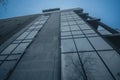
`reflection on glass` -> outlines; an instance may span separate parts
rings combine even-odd
[[[23,43],[19,44],[19,46],[12,52],[15,53],[23,53],[29,44],[30,43]]]
[[[109,68],[112,72],[116,79],[117,80],[119,80],[120,78],[120,76],[118,75],[120,72],[120,55],[115,51],[100,51],[98,52],[100,56],[101,54],[101,56]]]
[[[15,49],[18,44],[12,44],[8,46],[1,54],[9,54]]]
[[[24,39],[31,39],[35,37],[38,32],[39,31],[33,31]]]
[[[61,51],[64,52],[72,52],[76,51],[74,43],[72,39],[67,39],[65,40],[61,40]]]
[[[95,48],[97,50],[103,50],[107,49],[111,49],[113,48],[100,37],[90,37],[89,39],[92,44]]]
[[[28,32],[24,32],[21,36],[16,39],[18,40],[23,39],[30,33]]]
[[[43,24],[47,21],[45,20],[39,22],[41,23],[39,24]]]
[[[12,42],[15,44],[17,44],[21,42],[23,40],[16,40]]]
[[[80,31],[72,31],[72,34],[75,35],[84,34]]]
[[[94,30],[84,30],[82,31],[86,34],[96,33]]]
[[[69,53],[65,54],[62,54],[62,79],[65,80],[84,80],[84,76],[83,71],[81,67],[81,66],[77,53]]]
[[[70,31],[69,27],[61,27],[61,31]]]
[[[78,24],[85,24],[85,22],[83,20],[79,20],[75,22]]]
[[[79,39],[75,39],[75,42],[79,51],[86,51],[93,50],[92,46],[90,44],[86,38],[77,38]]]
[[[61,25],[63,26],[68,25],[68,22],[62,22]]]
[[[40,28],[38,29],[42,28],[43,25],[38,25],[34,28]]]
[[[41,22],[37,21],[33,24],[36,25],[40,23]]]
[[[71,32],[61,32],[61,36],[66,36],[71,35]]]
[[[74,21],[69,21],[69,25],[75,25],[77,23]]]
[[[78,26],[83,30],[86,29],[91,29],[90,26],[89,26],[86,24],[82,24]]]
[[[102,62],[98,56],[96,52],[80,52],[79,54],[82,60],[83,66],[84,64],[85,71],[89,80],[113,80],[112,76],[110,74],[107,69]]]
[[[77,25],[74,25],[70,26],[71,30],[80,30],[80,29]]]
[[[87,37],[96,37],[100,35],[97,34],[86,34]]]
[[[21,42],[25,43],[27,43],[25,42],[29,43],[33,40],[28,39],[30,40],[24,40]]]
[[[62,36],[61,39],[65,39],[72,38],[71,34],[70,36]]]
[[[6,59],[9,60],[16,60],[21,56],[19,55],[11,55]]]
[[[85,37],[85,35],[73,35],[74,39],[75,38]]]

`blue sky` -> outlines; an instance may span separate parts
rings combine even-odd
[[[1,7],[0,5],[0,19],[13,17],[27,15],[33,14],[37,14],[41,13],[43,9],[51,8],[55,8],[57,7],[63,9],[79,7],[84,9],[84,11],[90,13],[88,14],[94,17],[100,18],[102,22],[103,22],[112,27],[116,28],[120,28],[120,10],[119,6],[120,4],[120,0],[8,0],[7,5],[5,7]]]

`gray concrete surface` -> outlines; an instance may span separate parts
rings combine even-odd
[[[59,14],[55,13],[53,14],[52,14],[48,20],[48,21],[43,28],[38,34],[35,39],[34,39],[32,43],[26,51],[20,62],[18,64],[14,71],[10,76],[9,80],[60,80],[60,73],[61,75],[60,70],[61,72],[60,67],[60,59],[59,42],[59,35],[58,37],[59,33]]]

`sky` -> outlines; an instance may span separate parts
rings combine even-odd
[[[42,10],[52,8],[57,8],[66,9],[79,7],[84,9],[84,12],[89,13],[89,15],[97,18],[100,18],[102,22],[103,22],[111,27],[116,28],[120,28],[120,9],[119,4],[120,6],[120,0],[7,0],[6,5],[3,7],[4,6],[0,6],[0,19],[9,18],[19,16],[35,14],[38,14],[42,12]]]

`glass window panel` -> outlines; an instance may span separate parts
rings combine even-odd
[[[5,55],[1,55],[0,57],[0,61],[5,60],[5,58],[8,56]]]
[[[18,44],[11,44],[0,54],[9,54],[15,49]]]
[[[79,20],[80,21],[82,19],[78,18],[74,18],[74,20]],[[77,22],[77,24],[82,24],[79,22]]]
[[[69,23],[68,21],[69,25],[75,25],[77,23],[74,21],[69,21]]]
[[[100,37],[90,37],[89,39],[92,44],[95,48],[97,50],[103,50],[107,49],[111,49],[113,48]]]
[[[75,35],[83,34],[82,31],[72,31],[72,34]]]
[[[66,15],[62,15],[61,13],[61,17],[63,18],[67,16]]]
[[[61,19],[61,22],[66,22],[68,20],[66,19]]]
[[[91,29],[90,26],[89,26],[86,24],[81,24],[83,25],[79,25],[82,30],[87,29]]]
[[[63,17],[61,15],[61,19],[66,19],[67,18],[65,14]]]
[[[85,35],[73,35],[74,39],[75,38],[85,37]]]
[[[93,33],[97,33],[93,30],[84,30],[82,31],[86,34]]]
[[[41,17],[40,21],[44,21],[48,19],[50,17]]]
[[[79,54],[81,58],[82,62],[83,63],[86,74],[89,80],[113,80],[112,76],[110,74],[107,69],[104,65],[103,63],[98,56],[96,52],[80,52]]]
[[[61,40],[61,52],[72,52],[76,51],[74,43],[72,39],[67,39],[65,40]]]
[[[67,18],[72,18],[72,16],[67,16]]]
[[[82,20],[79,16],[75,16],[73,17],[77,20],[78,19]]]
[[[41,22],[37,21],[34,23],[36,25],[40,23]]]
[[[39,31],[41,29],[37,28],[34,28],[33,31]]]
[[[70,15],[77,17],[75,16],[79,16],[77,14],[73,13]]]
[[[6,59],[8,60],[12,60],[16,59],[16,60],[20,58],[21,55],[11,55]]]
[[[80,31],[72,31],[72,34],[75,35],[84,34]]]
[[[73,20],[73,18],[66,18],[69,20]],[[71,25],[72,25],[72,24],[71,23]]]
[[[83,75],[82,77],[83,70],[82,70],[78,55],[76,54],[78,53],[70,53],[66,54],[62,54],[61,58],[62,57],[61,61],[62,59],[62,65],[61,63],[62,67],[61,65],[62,71],[61,70],[62,73],[62,79],[65,80],[83,80]]]
[[[72,19],[69,21],[67,22],[76,22]]]
[[[38,21],[40,22],[46,20],[46,18],[42,18]],[[40,23],[39,22],[39,24],[40,24]]]
[[[16,42],[17,44],[21,42],[23,40],[16,40],[12,42],[15,44]]]
[[[37,25],[36,28],[42,28],[43,25]]]
[[[115,51],[100,51],[97,53],[99,53],[109,68],[112,72],[116,79],[117,80],[119,80],[120,79],[120,75],[118,75],[120,72],[120,55]]]
[[[67,20],[67,18],[63,18],[60,20]]]
[[[33,40],[24,40],[21,42],[25,43],[28,42],[29,43]]]
[[[67,18],[71,17],[71,15],[66,15]]]
[[[71,14],[76,14],[72,11],[68,12]]]
[[[35,26],[32,26],[28,29],[31,30],[35,28]]]
[[[62,22],[61,24],[62,26],[67,25],[68,25],[68,22]]]
[[[61,31],[70,31],[69,26],[65,27],[61,27]]]
[[[71,15],[74,16],[76,18],[81,18],[77,15],[75,14]]]
[[[80,29],[77,25],[74,25],[70,26],[71,30],[80,30]]]
[[[65,16],[61,16],[61,19],[66,19],[66,14]]]
[[[67,15],[61,14],[61,17],[65,17]]]
[[[70,15],[66,17],[68,18],[66,19],[72,19],[74,18]]]
[[[48,18],[41,18],[39,21],[39,22],[44,21]]]
[[[45,20],[39,22],[41,23],[39,24],[43,24],[47,21]]]
[[[71,32],[61,32],[61,36],[66,36],[71,35]]]
[[[29,33],[30,32],[25,32],[17,38],[17,40],[24,39]]]
[[[82,20],[77,20],[76,23],[79,24],[84,24],[86,23]]]
[[[77,46],[77,49],[80,51],[86,51],[93,50],[92,46],[90,44],[86,38],[77,38],[79,39],[75,39],[75,42]]]
[[[100,36],[98,34],[86,34],[87,37],[89,37]]]
[[[72,38],[72,36],[63,36],[60,38],[65,39]]]
[[[26,31],[26,32],[30,32],[34,29],[29,29],[27,30]]]
[[[68,21],[73,21],[73,19],[71,18],[69,18]],[[75,23],[69,23],[69,25],[73,25],[77,23]]]
[[[24,39],[31,39],[35,37],[38,32],[39,31],[33,31]]]
[[[75,19],[66,19],[69,21],[73,21]]]
[[[12,52],[15,53],[23,53],[29,44],[30,43],[23,43],[19,44],[19,46]]]

